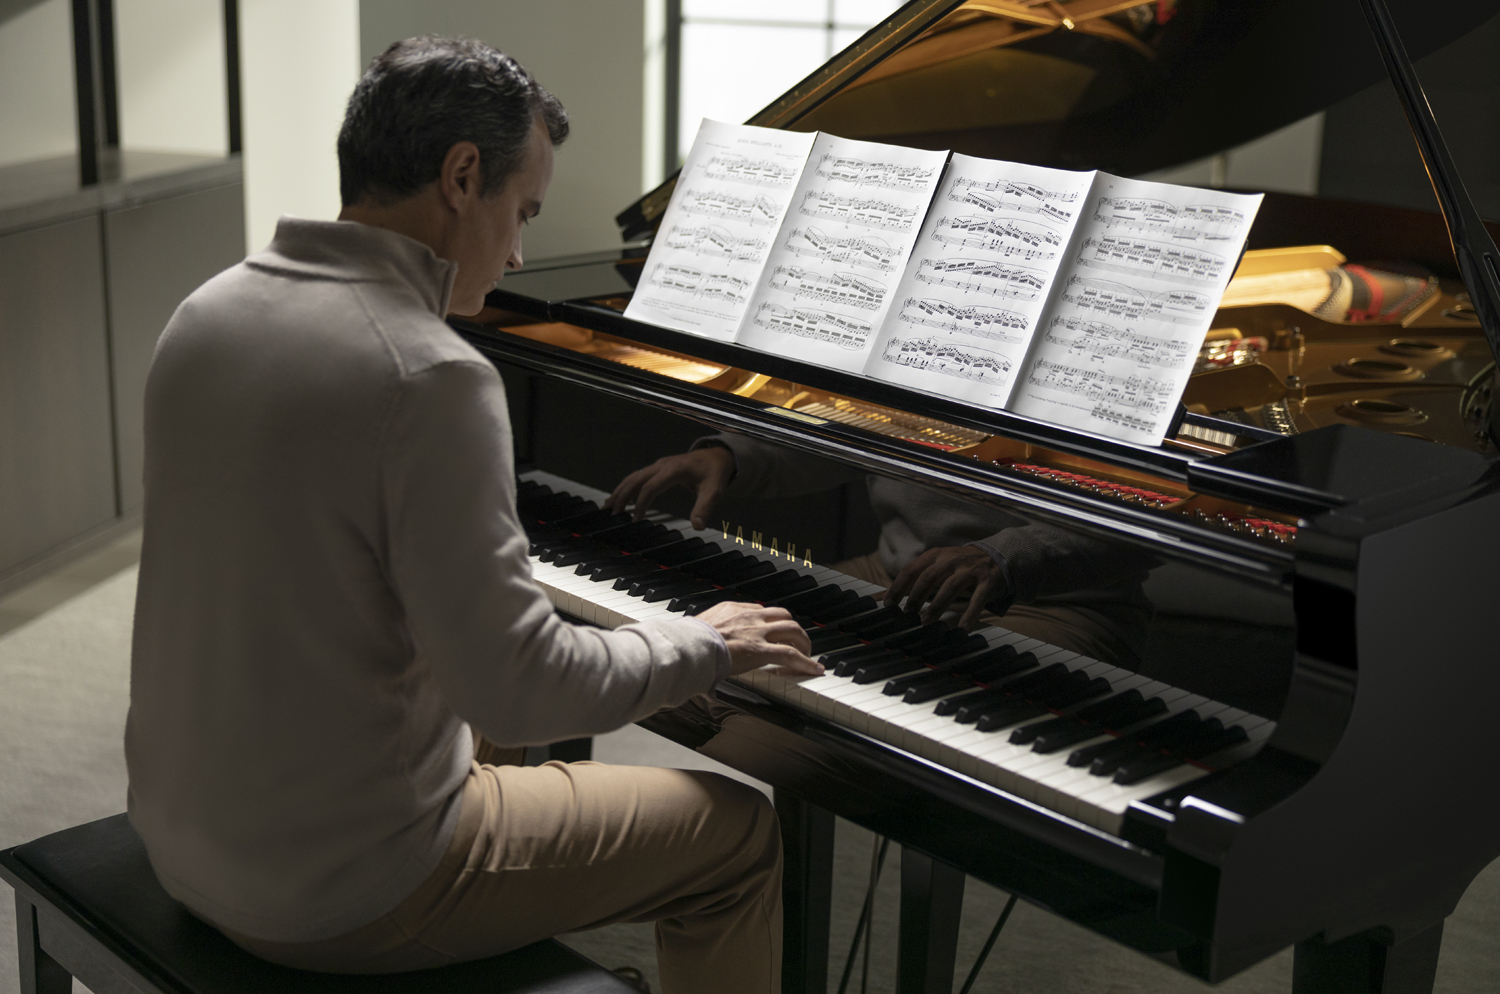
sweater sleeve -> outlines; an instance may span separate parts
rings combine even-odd
[[[391,585],[403,609],[416,652],[431,666],[453,711],[499,746],[533,744],[603,733],[708,690],[729,670],[728,652],[718,634],[702,622],[685,618],[633,625],[610,631],[564,623],[532,578],[527,539],[516,512],[511,434],[503,386],[494,368],[479,362],[453,360],[410,375],[403,379],[382,435],[381,482],[385,503],[386,559]]]
[[[710,445],[722,445],[734,454],[736,465],[735,476],[726,491],[729,495],[756,497],[787,497],[832,490],[843,484],[862,482],[865,476],[863,472],[814,455],[760,441],[747,436],[730,433],[721,433],[697,440],[690,449],[694,450]]]

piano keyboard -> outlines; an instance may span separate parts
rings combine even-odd
[[[559,610],[604,627],[696,613],[721,600],[742,600],[786,607],[804,626],[827,673],[817,677],[786,677],[762,670],[730,678],[743,686],[1117,836],[1129,805],[1191,781],[1252,754],[1274,729],[1274,722],[1106,663],[994,626],[968,634],[941,622],[923,626],[915,616],[880,605],[881,588],[821,566],[801,565],[728,539],[692,535],[690,524],[654,513],[639,523],[600,510],[605,493],[542,472],[523,474],[517,502],[530,539],[533,576]]]

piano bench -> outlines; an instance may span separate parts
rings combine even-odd
[[[552,939],[539,942],[500,956],[414,973],[361,976],[306,972],[271,964],[240,949],[217,931],[191,915],[162,889],[150,866],[142,843],[123,814],[65,830],[0,853],[0,876],[15,888],[21,994],[68,994],[74,977],[97,994],[385,994],[434,991],[457,994],[631,994],[636,988]]]

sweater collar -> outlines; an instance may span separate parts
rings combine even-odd
[[[439,258],[428,246],[396,232],[351,221],[319,221],[281,216],[272,242],[266,249],[247,258],[247,264],[262,269],[285,272],[309,278],[348,282],[399,282],[411,288],[436,316],[445,317],[459,265]]]

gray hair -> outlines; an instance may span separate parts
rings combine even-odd
[[[482,196],[499,190],[520,165],[535,121],[542,121],[555,148],[569,135],[568,117],[560,102],[514,60],[480,41],[423,36],[396,42],[374,59],[353,90],[337,142],[342,202],[346,207],[368,199],[387,204],[404,198],[438,178],[444,158],[455,143],[467,140],[479,148]]]

